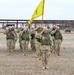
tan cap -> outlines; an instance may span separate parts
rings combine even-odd
[[[48,30],[47,27],[43,27],[44,30]]]
[[[11,26],[7,27],[10,29],[13,27]]]
[[[59,30],[60,29],[59,26],[55,27]]]

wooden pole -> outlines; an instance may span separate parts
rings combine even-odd
[[[42,13],[42,20],[41,27],[43,25],[44,15],[44,6],[45,0],[43,0],[43,4]]]

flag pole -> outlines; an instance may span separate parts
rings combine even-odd
[[[42,13],[42,20],[41,27],[43,25],[44,15],[44,6],[45,0],[43,0],[43,4]]]
[[[43,25],[44,15],[42,15],[42,20],[41,27]]]

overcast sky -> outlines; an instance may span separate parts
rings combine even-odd
[[[41,0],[0,0],[0,19],[30,19],[34,11]],[[45,0],[45,4],[44,17],[45,20],[74,20],[74,0]],[[41,17],[40,17],[36,19],[41,19]]]

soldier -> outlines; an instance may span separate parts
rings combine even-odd
[[[19,34],[19,46],[21,51],[22,51],[21,40],[22,40],[21,37],[22,32],[24,28],[25,27],[20,27]]]
[[[14,48],[13,48],[15,51],[15,47],[17,40],[17,33],[14,26],[13,25],[11,30],[14,32],[15,36],[14,43]]]
[[[13,54],[14,47],[14,43],[15,35],[14,31],[13,31],[11,26],[9,26],[5,33],[6,35],[7,48],[10,56],[11,55]]]
[[[52,37],[52,42],[53,46],[52,44],[52,48],[51,52],[55,53],[55,40],[54,35],[56,31],[56,26],[53,26],[50,32]]]
[[[39,60],[41,60],[41,52],[40,48],[41,44],[40,45],[41,34],[43,30],[42,26],[41,28],[40,26],[36,31],[35,38],[35,42],[36,52],[37,56],[35,56],[39,58]]]
[[[48,60],[51,53],[50,51],[52,47],[52,43],[51,34],[49,34],[49,32],[47,28],[45,28],[42,34],[41,43],[41,58],[43,69],[47,69],[48,67]]]
[[[35,44],[35,34],[36,32],[34,27],[32,27],[31,31],[30,29],[31,41],[31,47],[33,51],[36,51]]]
[[[25,27],[24,29],[21,33],[21,44],[22,50],[25,56],[27,54],[28,46],[30,38],[29,36],[29,32]]]
[[[51,30],[51,28],[49,26],[47,27],[49,34]]]
[[[59,27],[57,27],[57,28],[54,35],[55,41],[55,50],[57,55],[60,56],[60,50],[61,44],[63,40],[63,37],[59,29]]]

